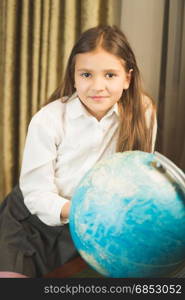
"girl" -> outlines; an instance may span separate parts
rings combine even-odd
[[[70,200],[77,185],[84,174],[99,160],[116,151],[139,150],[150,152],[154,150],[156,135],[156,111],[154,102],[142,91],[139,72],[134,54],[124,34],[116,26],[98,26],[84,32],[72,50],[68,63],[63,83],[53,94],[48,104],[35,114],[31,121],[28,129],[23,158],[19,184],[5,200],[1,206],[0,229],[0,271],[16,272],[33,277],[39,277],[75,257],[77,253],[70,236],[68,222],[70,210]]]

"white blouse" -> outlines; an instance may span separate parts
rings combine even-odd
[[[25,204],[31,213],[37,215],[41,221],[48,225],[54,226],[69,222],[67,220],[61,221],[60,216],[63,205],[72,198],[73,193],[79,182],[88,170],[99,160],[115,152],[116,148],[116,140],[119,122],[118,104],[114,105],[103,118],[99,121],[89,113],[79,99],[75,93],[68,101],[63,103],[60,99],[50,103],[45,106],[34,115],[29,125],[25,145],[20,176],[19,184],[24,197]],[[155,121],[153,133],[153,150],[155,142],[157,126]],[[151,112],[147,110],[146,115],[147,124]]]

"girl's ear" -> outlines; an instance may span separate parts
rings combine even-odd
[[[129,69],[129,72],[128,70],[126,77],[127,75],[127,81],[128,87],[126,88],[129,88],[130,83],[132,76],[133,69]]]

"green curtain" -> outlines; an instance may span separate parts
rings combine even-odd
[[[0,0],[0,99],[1,103],[0,108],[0,140],[1,150],[0,167],[1,171],[0,184],[0,202],[18,181],[25,139],[29,122],[31,118],[44,104],[49,96],[57,86],[63,76],[68,56],[73,45],[81,32],[93,26],[100,24],[119,24],[119,10],[120,0],[110,0]]]

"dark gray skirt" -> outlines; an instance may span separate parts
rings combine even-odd
[[[67,262],[73,258],[79,255],[72,241],[69,229],[69,225],[67,224],[59,226],[49,226],[45,224],[36,216],[31,214],[24,204],[22,192],[18,186],[16,186],[0,205],[0,271],[7,271],[20,273],[30,277],[41,277],[51,271]]]

